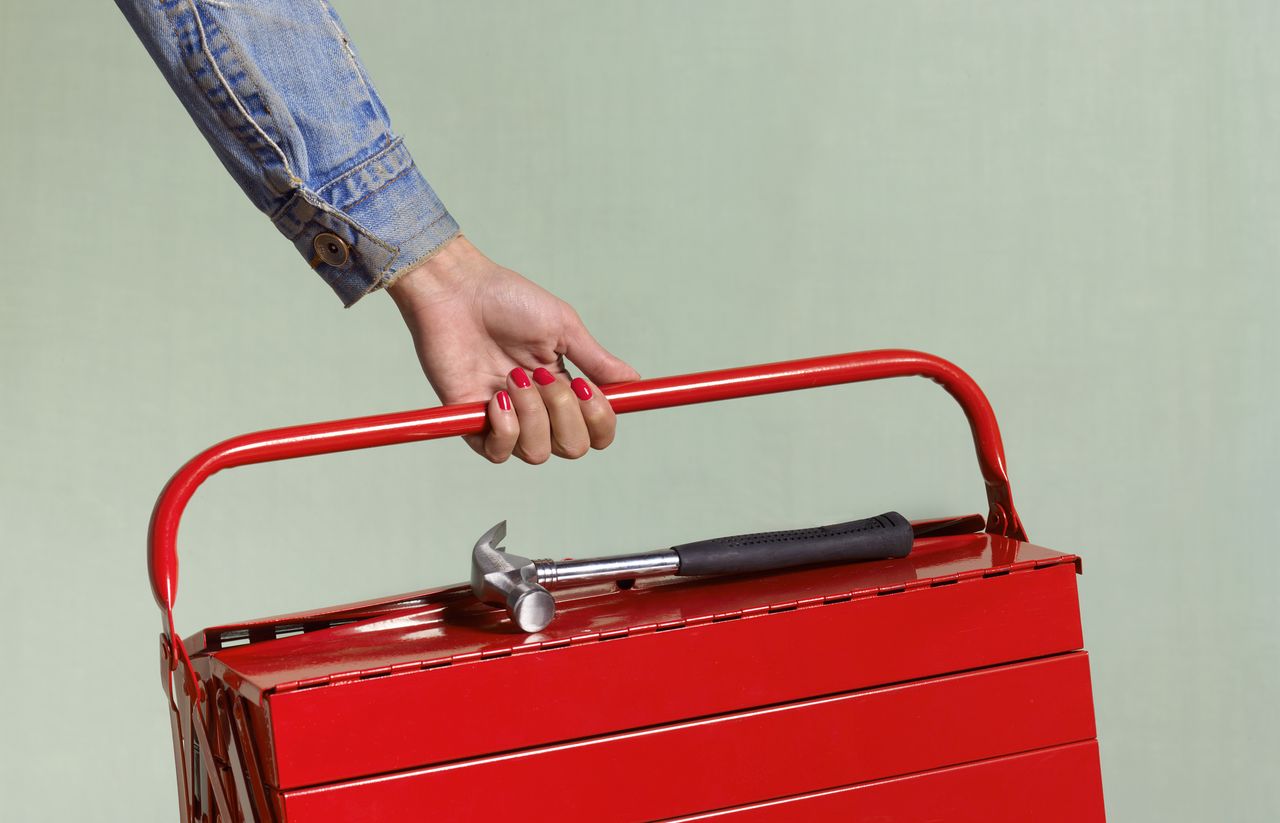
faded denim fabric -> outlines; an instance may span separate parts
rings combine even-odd
[[[434,252],[458,232],[458,226],[419,171],[403,141],[392,132],[389,117],[364,70],[335,11],[326,0],[117,0],[117,3],[213,149],[255,205],[266,214],[348,306]]]

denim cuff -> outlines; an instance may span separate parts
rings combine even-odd
[[[460,231],[457,224],[419,171],[403,141],[397,138],[386,148],[315,191],[300,187],[272,218],[274,225],[287,237],[348,308],[367,293],[387,286],[405,268],[429,256]]]

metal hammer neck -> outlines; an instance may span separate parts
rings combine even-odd
[[[680,563],[678,554],[670,549],[655,552],[593,559],[560,561],[534,560],[538,583],[544,586],[598,580],[614,580],[673,573],[678,571]]]

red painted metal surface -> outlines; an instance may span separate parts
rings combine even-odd
[[[1079,558],[1028,544],[1011,500],[998,429],[991,408],[971,378],[946,361],[917,352],[880,350],[606,387],[618,413],[913,374],[938,381],[960,402],[969,420],[991,507],[987,515],[916,523],[917,541],[908,558],[722,579],[654,578],[626,590],[601,585],[563,592],[557,622],[539,635],[518,634],[498,612],[477,605],[463,586],[206,629],[184,642],[173,633],[177,526],[188,499],[208,475],[231,466],[465,434],[484,426],[482,405],[453,407],[286,428],[231,439],[193,458],[166,486],[153,513],[148,553],[153,592],[163,612],[162,677],[173,724],[181,819],[214,823],[356,820],[470,819],[493,814],[491,786],[514,769],[522,784],[551,786],[539,819],[639,819],[719,810],[784,820],[844,816],[845,807],[886,820],[1060,819],[1030,801],[993,802],[978,788],[1010,780],[1050,792],[1068,778],[1086,795],[1078,821],[1102,817],[1095,748],[1070,746],[1094,737],[1087,661],[1083,654],[1075,579]],[[943,791],[973,800],[965,805],[926,802]],[[964,815],[984,801],[995,811],[987,817]],[[1052,773],[1026,763],[1068,763]],[[1093,765],[1063,753],[1087,751]],[[659,774],[637,787],[635,774]]]
[[[786,823],[823,820],[894,821],[923,821],[957,823],[1099,823],[1104,820],[1098,749],[1096,740],[1058,746],[914,774],[679,818],[671,823],[706,821],[730,823]]]
[[[1025,534],[1013,507],[1002,444],[993,410],[977,384],[958,367],[934,355],[904,350],[883,350],[829,356],[613,385],[602,389],[616,412],[624,413],[856,382],[908,376],[928,377],[943,386],[960,404],[971,424],[980,467],[989,492],[989,531],[1024,540]],[[212,447],[193,458],[174,475],[160,495],[150,525],[148,558],[153,594],[166,616],[166,626],[172,636],[171,612],[176,596],[178,567],[176,538],[183,509],[201,483],[216,472],[236,466],[481,432],[486,421],[483,402],[281,428],[232,438]]]
[[[212,652],[208,672],[246,696],[269,740],[264,779],[279,787],[304,786],[703,716],[1072,651],[1081,647],[1074,558],[997,536],[923,538],[908,558],[760,576],[668,583],[591,595],[568,601],[548,632],[534,635],[513,634],[507,620],[462,598],[306,634]],[[521,722],[513,724],[504,712],[387,712],[387,706],[489,706],[507,703],[513,684],[519,684]],[[687,683],[732,683],[734,688],[672,688],[672,671]]]
[[[364,619],[303,634],[288,634],[298,623],[289,616],[261,625],[263,638],[285,634],[269,646],[255,643],[219,649],[221,632],[239,636],[237,625],[190,638],[194,644],[207,642],[218,663],[214,673],[235,683],[245,696],[256,701],[266,692],[355,678],[360,672],[393,668],[398,672],[472,660],[517,656],[591,641],[702,625],[745,614],[749,617],[830,603],[836,605],[866,599],[955,583],[1000,578],[1012,573],[1064,565],[1063,590],[1048,606],[1065,608],[1075,601],[1074,556],[995,536],[976,534],[916,540],[908,557],[883,561],[794,569],[764,574],[703,578],[658,577],[642,580],[626,590],[603,584],[560,590],[557,619],[545,631],[529,634],[517,631],[502,611],[478,604],[467,587],[454,587],[420,595],[417,603],[378,611]],[[1041,630],[1039,623],[1025,626],[1001,624],[993,619],[992,628],[1002,627],[1010,637]],[[1011,624],[1017,609],[1010,605],[1003,620]],[[339,610],[334,615],[350,620],[351,611]]]
[[[362,780],[286,792],[278,800],[286,823],[332,823],[355,820],[408,820],[407,809],[420,809],[420,819],[470,821],[493,816],[495,787],[504,787],[521,797],[519,818],[529,821],[595,820],[652,820],[914,772],[1016,752],[1092,739],[1095,733],[1086,654],[1073,654],[866,691],[826,697]]]
[[[275,637],[280,630],[308,626],[313,629],[336,620],[356,621],[402,611],[407,608],[448,602],[471,603],[468,586],[436,588],[378,598],[342,605],[253,619],[207,628],[184,641],[192,650],[221,648],[221,637],[242,638],[251,634],[270,639]],[[985,518],[981,515],[972,515],[912,521],[913,533],[918,537],[937,537],[975,534],[984,528]],[[585,587],[561,592],[561,602],[573,602],[600,590]],[[641,588],[654,585],[655,581],[645,579],[639,582]],[[1003,557],[1005,549],[993,550],[993,558]],[[604,591],[614,591],[614,587],[606,587]],[[999,546],[1016,545],[1010,542]]]

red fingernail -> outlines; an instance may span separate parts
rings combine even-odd
[[[518,388],[528,388],[531,384],[528,376],[522,368],[517,367],[511,371],[509,376]]]
[[[533,379],[540,385],[548,385],[555,381],[554,377],[546,368],[538,368],[533,373]]]
[[[499,408],[504,411],[510,411],[512,408],[512,402],[509,394],[505,391],[499,391],[496,396]]]
[[[570,384],[574,392],[580,400],[585,401],[589,400],[592,396],[592,392],[590,386],[584,379],[579,377],[574,379]]]

